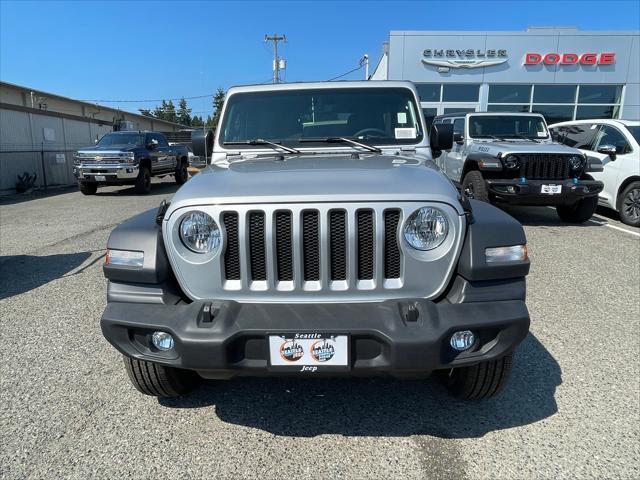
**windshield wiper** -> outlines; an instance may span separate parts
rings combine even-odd
[[[511,134],[507,136],[510,138],[517,138],[531,141],[535,143],[539,143],[536,139],[522,135],[516,134]]]
[[[289,153],[300,154],[300,150],[278,143],[270,141],[263,139],[250,139],[252,140],[236,141],[229,141],[223,142],[223,145],[266,145],[270,146],[274,148],[279,148],[284,150]]]
[[[306,138],[300,138],[299,142],[311,142],[334,143],[346,143],[363,148],[369,151],[377,153],[382,153],[381,149],[372,145],[358,141],[353,140],[345,137],[330,137],[314,138],[308,137]]]
[[[487,134],[485,135],[476,135],[471,138],[489,138],[500,141],[504,141],[506,139],[492,135]]]

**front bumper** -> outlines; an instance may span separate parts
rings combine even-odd
[[[513,350],[526,336],[529,328],[529,315],[524,302],[520,300],[451,304],[445,301],[438,303],[421,299],[365,303],[339,304],[242,304],[232,301],[213,302],[213,319],[203,312],[204,302],[172,305],[109,302],[101,320],[101,328],[106,339],[123,354],[138,359],[196,371],[205,378],[226,378],[237,375],[277,375],[286,373],[269,367],[268,334],[327,333],[349,336],[349,368],[340,374],[361,375],[391,374],[397,376],[427,376],[435,369],[447,369],[499,358]],[[478,339],[470,350],[458,353],[449,346],[449,338],[454,331],[473,330]],[[150,346],[151,333],[157,330],[169,332],[175,338],[175,348],[168,352],[161,352]],[[311,374],[336,374],[319,368]]]
[[[595,196],[603,190],[603,183],[599,181],[587,180],[577,180],[572,179],[562,180],[496,179],[488,179],[486,182],[490,193],[495,200],[507,203],[522,205],[548,205],[552,206],[573,204],[582,198]],[[561,192],[557,194],[541,194],[542,185],[552,185],[561,186]]]
[[[108,183],[119,183],[129,181],[133,181],[137,178],[139,171],[139,166],[135,164],[127,163],[103,164],[94,163],[90,164],[82,164],[74,166],[73,173],[78,180],[89,182]],[[100,177],[104,177],[103,181]]]

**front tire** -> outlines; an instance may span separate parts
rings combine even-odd
[[[94,183],[84,182],[81,181],[77,183],[80,191],[83,195],[95,195],[97,191],[98,187],[97,183]]]
[[[175,180],[176,184],[181,185],[185,183],[189,179],[188,170],[188,162],[185,160],[180,161],[175,171]]]
[[[640,182],[636,181],[629,184],[621,194],[620,208],[619,212],[621,221],[626,224],[635,227],[640,227]]]
[[[135,189],[136,193],[141,194],[149,194],[151,190],[151,174],[149,168],[145,166],[140,167],[138,176],[135,183]]]
[[[184,395],[190,392],[197,386],[201,379],[196,373],[192,371],[179,369],[145,361],[139,360],[124,356],[123,358],[126,370],[130,380],[134,387],[140,392],[146,395],[164,398],[174,397]]]
[[[469,198],[474,199],[488,203],[490,202],[488,189],[481,172],[475,170],[467,173],[464,178],[461,185],[461,192]]]
[[[598,204],[598,197],[594,195],[595,196],[584,198],[572,205],[560,205],[556,207],[557,213],[561,220],[568,223],[583,223],[590,219],[594,213]]]
[[[449,371],[445,379],[445,383],[450,393],[459,398],[466,400],[478,400],[492,397],[499,393],[503,388],[507,381],[511,371],[513,360],[513,354],[511,353],[496,360],[484,362],[474,365],[466,367],[455,368]]]

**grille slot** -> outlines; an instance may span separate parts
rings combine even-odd
[[[330,259],[330,272],[331,280],[347,280],[347,233],[346,212],[337,210],[332,210],[329,214],[329,237]]]
[[[320,264],[319,213],[316,211],[304,211],[302,214],[302,236],[303,258],[303,273],[305,281],[318,281],[320,278]]]
[[[292,217],[291,212],[285,211],[277,211],[275,215],[275,232],[276,254],[276,259],[277,277],[279,281],[293,281],[293,255],[292,232]]]
[[[251,212],[249,215],[249,240],[250,262],[251,278],[255,281],[263,281],[267,279],[266,268],[265,217],[263,212]]]
[[[401,262],[400,251],[398,241],[398,226],[400,219],[400,210],[386,210],[384,213],[384,221],[385,225],[384,236],[384,256],[385,262],[384,277],[390,279],[400,278],[401,268]]]
[[[374,251],[375,237],[373,211],[369,210],[359,210],[357,213],[357,247],[358,269],[358,279],[363,280],[369,280],[374,278]]]
[[[240,280],[239,240],[238,233],[238,214],[234,212],[228,212],[223,214],[223,222],[226,232],[226,249],[224,255],[224,262],[225,276],[227,280]]]
[[[520,170],[520,175],[530,179],[539,179],[560,180],[570,178],[569,156],[552,154],[526,154],[520,156],[523,162],[522,166]]]

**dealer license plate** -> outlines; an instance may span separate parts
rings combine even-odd
[[[349,339],[347,335],[337,335],[325,333],[300,333],[269,335],[269,366],[275,370],[286,370],[310,373],[326,369],[337,370],[348,369],[349,363]]]
[[[541,193],[543,194],[547,194],[552,195],[561,193],[562,187],[561,185],[543,185],[545,184],[541,185]]]
[[[96,175],[95,178],[95,180],[99,182],[103,182],[106,181],[106,177],[103,175]]]

